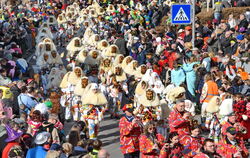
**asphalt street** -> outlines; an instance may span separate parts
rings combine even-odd
[[[123,157],[119,147],[120,146],[119,139],[119,134],[120,136],[119,129],[118,125],[120,120],[110,119],[108,115],[105,115],[104,118],[105,119],[101,121],[100,126],[100,131],[97,138],[101,140],[103,143],[103,148],[107,150],[110,153],[111,157],[112,158],[121,158]],[[65,128],[66,134],[67,134],[73,124],[73,122],[65,122]]]

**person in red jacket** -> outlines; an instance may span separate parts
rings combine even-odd
[[[149,122],[148,122],[144,129],[144,133],[140,136],[139,141],[141,156],[141,158],[158,158],[160,153],[161,148],[163,147],[165,138],[160,134],[156,132],[156,128],[155,124],[151,121]]]
[[[142,131],[142,124],[139,119],[135,118],[134,114],[133,116],[133,111],[134,109],[132,104],[127,104],[121,109],[125,112],[125,116],[123,116],[120,120],[119,124],[120,132],[120,149],[124,156],[124,158],[139,158],[140,153],[139,150],[139,137]]]
[[[185,158],[189,158],[194,157],[202,146],[204,139],[203,137],[199,136],[200,132],[200,126],[196,125],[196,126],[191,127],[191,135],[186,135],[181,138],[180,142],[184,147],[185,152],[186,152],[184,156]]]
[[[20,141],[19,137],[20,138],[22,134],[22,132],[17,132],[8,125],[5,125],[6,131],[7,131],[8,137],[5,141],[7,142],[7,144],[2,153],[2,158],[17,157],[24,157],[24,154],[20,145]]]
[[[221,126],[222,125],[221,131],[222,135],[223,136],[225,137],[227,132],[226,131],[228,127],[235,127],[237,131],[237,138],[242,140],[243,139],[243,135],[247,132],[246,128],[240,123],[236,121],[237,119],[237,117],[235,113],[232,113],[228,115],[228,121],[226,121],[222,122]]]
[[[247,149],[244,144],[244,141],[240,140],[236,138],[237,131],[236,128],[232,127],[228,127],[226,130],[226,135],[225,139],[222,139],[218,144],[217,152],[224,158],[248,158],[249,154],[248,150]]]
[[[217,153],[216,152],[216,146],[213,139],[205,139],[204,142],[203,146],[198,154],[193,157],[196,158],[211,158],[209,157],[218,158],[222,158],[222,156],[221,156]]]
[[[243,95],[239,94],[236,94],[235,97],[235,103],[233,105],[233,110],[236,115],[236,122],[240,123],[240,127],[241,126],[244,128],[245,132],[246,133],[242,133],[242,136],[244,140],[248,140],[250,137],[250,121],[248,120],[248,116],[250,116],[247,108],[247,100],[244,99]]]
[[[176,132],[181,136],[187,135],[190,134],[190,119],[189,119],[191,115],[189,112],[185,111],[185,104],[184,100],[177,100],[172,112],[170,114],[168,119],[169,121],[170,132]]]
[[[177,132],[173,132],[169,134],[168,142],[164,145],[160,152],[160,154],[159,158],[182,158],[184,155],[184,148],[182,144],[180,144],[179,140],[179,136]]]
[[[243,116],[246,112],[246,101],[244,100],[242,95],[240,94],[236,94],[235,97],[235,103],[233,105],[233,110],[237,117],[237,120],[236,121],[241,123],[243,121],[243,117],[242,114]]]

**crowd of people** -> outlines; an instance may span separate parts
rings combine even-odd
[[[110,1],[106,0],[72,1],[63,2],[59,0],[54,1],[31,1],[22,4],[17,1],[14,6],[5,5],[2,1],[0,12],[0,136],[1,143],[0,148],[2,158],[14,158],[18,157],[35,158],[108,158],[112,152],[104,149],[101,140],[97,138],[100,130],[100,122],[104,119],[114,119],[119,121],[120,138],[120,149],[125,158],[171,158],[191,157],[200,158],[246,158],[250,156],[247,148],[250,143],[250,75],[250,9],[244,9],[240,15],[229,14],[228,17],[222,14],[224,8],[249,6],[249,1],[237,0],[215,1],[214,8],[214,19],[204,22],[196,16],[195,21],[195,42],[192,46],[192,27],[188,25],[171,25],[171,5],[179,2],[156,0],[141,1],[137,0],[118,0]],[[195,3],[196,15],[206,8],[206,2],[200,0]],[[66,123],[72,125],[69,130],[64,127]],[[188,1],[181,3],[193,3]]]

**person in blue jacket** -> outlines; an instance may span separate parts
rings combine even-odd
[[[195,96],[195,92],[196,86],[195,87],[196,79],[196,70],[198,66],[199,62],[196,61],[194,56],[192,56],[189,61],[185,62],[184,61],[183,68],[183,69],[186,75],[186,82],[188,91],[191,96],[187,97],[192,100]]]
[[[31,87],[30,86],[28,90],[25,86],[21,88],[21,93],[18,97],[18,102],[20,109],[20,113],[25,112],[27,114],[29,114],[32,108],[34,108],[38,103],[38,102],[34,96],[35,92],[35,88]]]
[[[172,83],[176,86],[180,86],[181,84],[185,82],[185,73],[181,66],[182,65],[180,65],[175,61],[173,66],[174,68],[175,69],[171,70],[171,83]]]
[[[50,133],[46,132],[42,132],[37,134],[34,141],[37,146],[28,150],[26,157],[27,158],[46,158],[47,152],[47,151],[44,147],[45,144],[50,143],[48,142],[51,136]]]

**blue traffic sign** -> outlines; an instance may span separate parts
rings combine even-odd
[[[191,22],[191,5],[189,4],[172,4],[171,9],[171,20],[172,24],[190,24]]]

